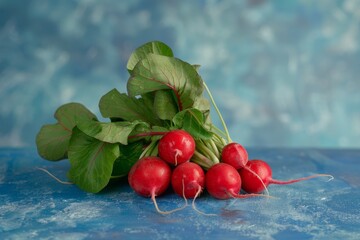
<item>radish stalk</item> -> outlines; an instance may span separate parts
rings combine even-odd
[[[220,153],[213,139],[211,139],[210,138],[209,143],[211,147],[214,152],[215,155],[219,158],[220,158]]]
[[[221,162],[220,161],[216,155],[215,156],[214,152],[209,149],[204,143],[200,141],[196,141],[196,147],[198,150],[199,151],[209,158],[213,163],[213,164],[217,163]]]
[[[151,152],[152,152],[154,147],[157,145],[157,141],[152,141],[145,149],[141,154],[139,158],[140,159],[146,157],[151,156]]]
[[[213,97],[208,87],[204,81],[203,80],[203,84],[207,92],[214,107],[218,115],[223,126],[224,130],[226,134],[227,139],[229,143],[232,142],[230,135],[225,122],[220,111],[217,106]]]
[[[194,153],[194,154],[192,158],[192,162],[194,162],[198,164],[204,168],[207,169],[211,167],[214,163],[208,158],[201,153],[197,150]]]

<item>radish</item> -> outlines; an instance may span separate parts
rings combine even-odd
[[[193,198],[192,205],[193,209],[199,213],[206,215],[213,215],[211,214],[207,214],[202,212],[196,208],[195,203],[196,198],[200,195],[203,190],[205,186],[205,175],[204,171],[198,164],[191,162],[186,162],[177,166],[174,170],[172,174],[171,182],[173,190],[179,195],[184,197],[185,201],[188,198]]]
[[[325,174],[316,174],[311,176],[295,179],[285,181],[277,180],[272,178],[272,171],[270,166],[264,160],[254,159],[256,160],[251,160],[247,163],[246,167],[240,169],[239,171],[242,181],[243,181],[242,188],[245,192],[250,193],[259,193],[263,191],[269,184],[279,184],[283,185],[285,184],[289,184],[314,178],[323,176],[330,177],[329,181],[333,178],[331,175]]]
[[[194,198],[198,196],[204,188],[205,184],[205,174],[202,168],[198,164],[191,162],[186,162],[177,166],[172,173],[171,182],[173,190],[180,196],[187,198]]]
[[[228,144],[223,148],[221,155],[221,161],[225,163],[229,164],[235,168],[237,170],[239,170],[243,168],[247,168],[247,171],[252,172],[252,170],[247,167],[248,159],[248,154],[246,150],[242,145],[238,143],[233,142]],[[257,177],[260,182],[264,188],[265,192],[269,195],[269,193],[267,189],[267,185],[265,185],[260,177],[254,172],[253,171],[253,176]]]
[[[221,155],[221,161],[225,163],[229,164],[238,170],[241,168],[245,167],[248,161],[248,154],[246,150],[242,145],[238,143],[233,142],[228,144],[223,148]]]
[[[171,170],[168,164],[159,158],[151,156],[139,159],[132,167],[128,175],[128,180],[129,184],[134,191],[138,194],[144,197],[151,197],[157,211],[162,214],[167,214],[181,209],[177,209],[170,211],[162,211],[159,209],[155,198],[160,195],[164,193],[168,188],[170,184],[171,174]]]
[[[195,142],[192,136],[187,132],[183,130],[177,129],[178,130],[173,130],[165,134],[159,141],[158,147],[158,151],[160,158],[171,164],[176,166],[177,165],[189,161],[193,155],[195,151]]]
[[[212,166],[207,172],[205,176],[205,182],[206,188],[210,195],[218,199],[240,198],[244,198],[258,196],[264,196],[266,195],[253,194],[241,195],[239,193],[241,189],[242,180],[237,170],[232,166],[226,163],[219,163]]]

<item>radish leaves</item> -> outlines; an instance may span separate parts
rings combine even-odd
[[[194,108],[190,109],[187,109],[181,112],[180,112],[173,118],[173,122],[174,122],[177,128],[181,128],[190,133],[194,138],[201,139],[209,139],[212,137],[212,133],[206,127],[205,122],[206,120],[203,113],[199,110]]]
[[[81,104],[77,103],[69,103],[63,105],[57,109],[54,115],[55,119],[58,121],[56,124],[52,124],[44,125],[40,130],[36,137],[37,150],[40,156],[48,160],[55,161],[61,160],[67,158],[68,145],[72,134],[72,130],[76,125],[79,122],[86,120],[96,119],[96,116],[92,113],[85,107]]]
[[[93,193],[99,192],[102,189],[107,185],[110,179],[113,168],[114,161],[119,157],[120,153],[118,144],[114,144],[106,143],[91,137],[82,132],[77,128],[74,129],[70,142],[68,155],[71,166],[67,176],[80,188],[85,191]]]
[[[170,90],[161,90],[155,92],[154,105],[154,109],[157,115],[160,119],[166,120],[170,120],[175,116],[178,111],[175,98],[173,92]]]
[[[131,55],[128,61],[127,66],[128,71],[131,73],[136,64],[148,54],[153,53],[157,55],[161,55],[171,57],[173,57],[173,53],[171,48],[165,44],[161,42],[157,41],[152,41],[154,42],[149,42],[141,46],[134,51]]]
[[[158,141],[166,132],[176,129],[184,129],[197,139],[211,139],[213,135],[211,131],[211,124],[209,116],[210,107],[209,102],[203,95],[204,83],[198,72],[198,66],[190,64],[174,57],[172,49],[160,41],[153,41],[145,44],[136,49],[131,55],[127,64],[127,69],[130,75],[127,84],[127,93],[121,93],[114,88],[100,98],[99,109],[102,117],[109,118],[109,122],[100,122],[95,115],[79,103],[70,103],[59,107],[55,114],[56,123],[42,126],[37,136],[36,142],[39,155],[45,159],[55,161],[68,158],[71,164],[67,177],[85,191],[95,193],[100,191],[107,185],[111,178],[127,175],[132,165],[142,156],[156,156]]]
[[[120,156],[114,161],[112,176],[115,177],[119,177],[126,176],[132,166],[139,158],[143,150],[145,143],[144,141],[135,141],[137,142],[130,143],[127,145],[119,145],[120,152]]]
[[[112,122],[104,123],[96,121],[90,121],[86,121],[80,122],[77,126],[80,130],[89,136],[97,139],[104,142],[111,143],[120,143],[126,145],[128,144],[128,137],[131,132],[139,125],[143,125],[143,127],[149,128],[148,124],[144,122],[135,121],[131,122],[126,122],[122,121],[118,122]]]
[[[119,118],[126,121],[132,121],[139,120],[150,123],[152,125],[162,125],[162,121],[157,117],[152,106],[148,104],[145,104],[145,99],[141,98],[130,97],[126,94],[122,93],[115,89],[113,89],[101,98],[99,104],[100,111],[103,117],[108,118]]]
[[[201,78],[193,66],[176,58],[152,54],[148,54],[146,57],[139,61],[131,73],[131,76],[127,83],[128,94],[134,97],[146,93],[158,90],[169,89],[173,90],[176,97],[179,111],[192,107],[197,98],[202,95],[204,89],[202,80]]]

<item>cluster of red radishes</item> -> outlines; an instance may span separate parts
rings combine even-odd
[[[281,181],[272,179],[272,171],[269,165],[263,160],[248,160],[248,155],[246,150],[241,144],[233,142],[228,144],[222,149],[221,156],[221,162],[215,164],[208,169],[204,170],[201,166],[191,161],[196,146],[193,137],[187,132],[183,130],[172,130],[164,135],[159,141],[158,146],[158,156],[153,156],[143,157],[134,164],[128,175],[128,181],[132,189],[141,196],[147,197],[151,197],[158,211],[164,213],[158,209],[155,199],[155,197],[164,193],[171,183],[173,191],[186,199],[192,198],[196,199],[204,189],[213,197],[218,199],[241,198],[260,196],[269,196],[260,193],[266,190],[269,184],[288,184],[324,175],[322,174],[313,175],[309,177],[285,181]],[[240,194],[241,189],[248,194]]]

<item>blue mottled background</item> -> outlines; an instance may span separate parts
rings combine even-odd
[[[54,122],[53,113],[59,105],[72,101],[81,102],[100,117],[97,105],[101,96],[114,87],[124,91],[128,76],[125,65],[130,54],[136,47],[150,40],[161,40],[173,48],[176,56],[191,63],[202,64],[201,75],[207,82],[227,122],[233,139],[247,146],[332,147],[360,147],[360,78],[360,0],[275,1],[263,0],[224,1],[208,0],[196,1],[94,0],[69,1],[21,0],[0,0],[0,146],[34,146],[34,138],[42,124]],[[218,122],[214,114],[213,119]]]

